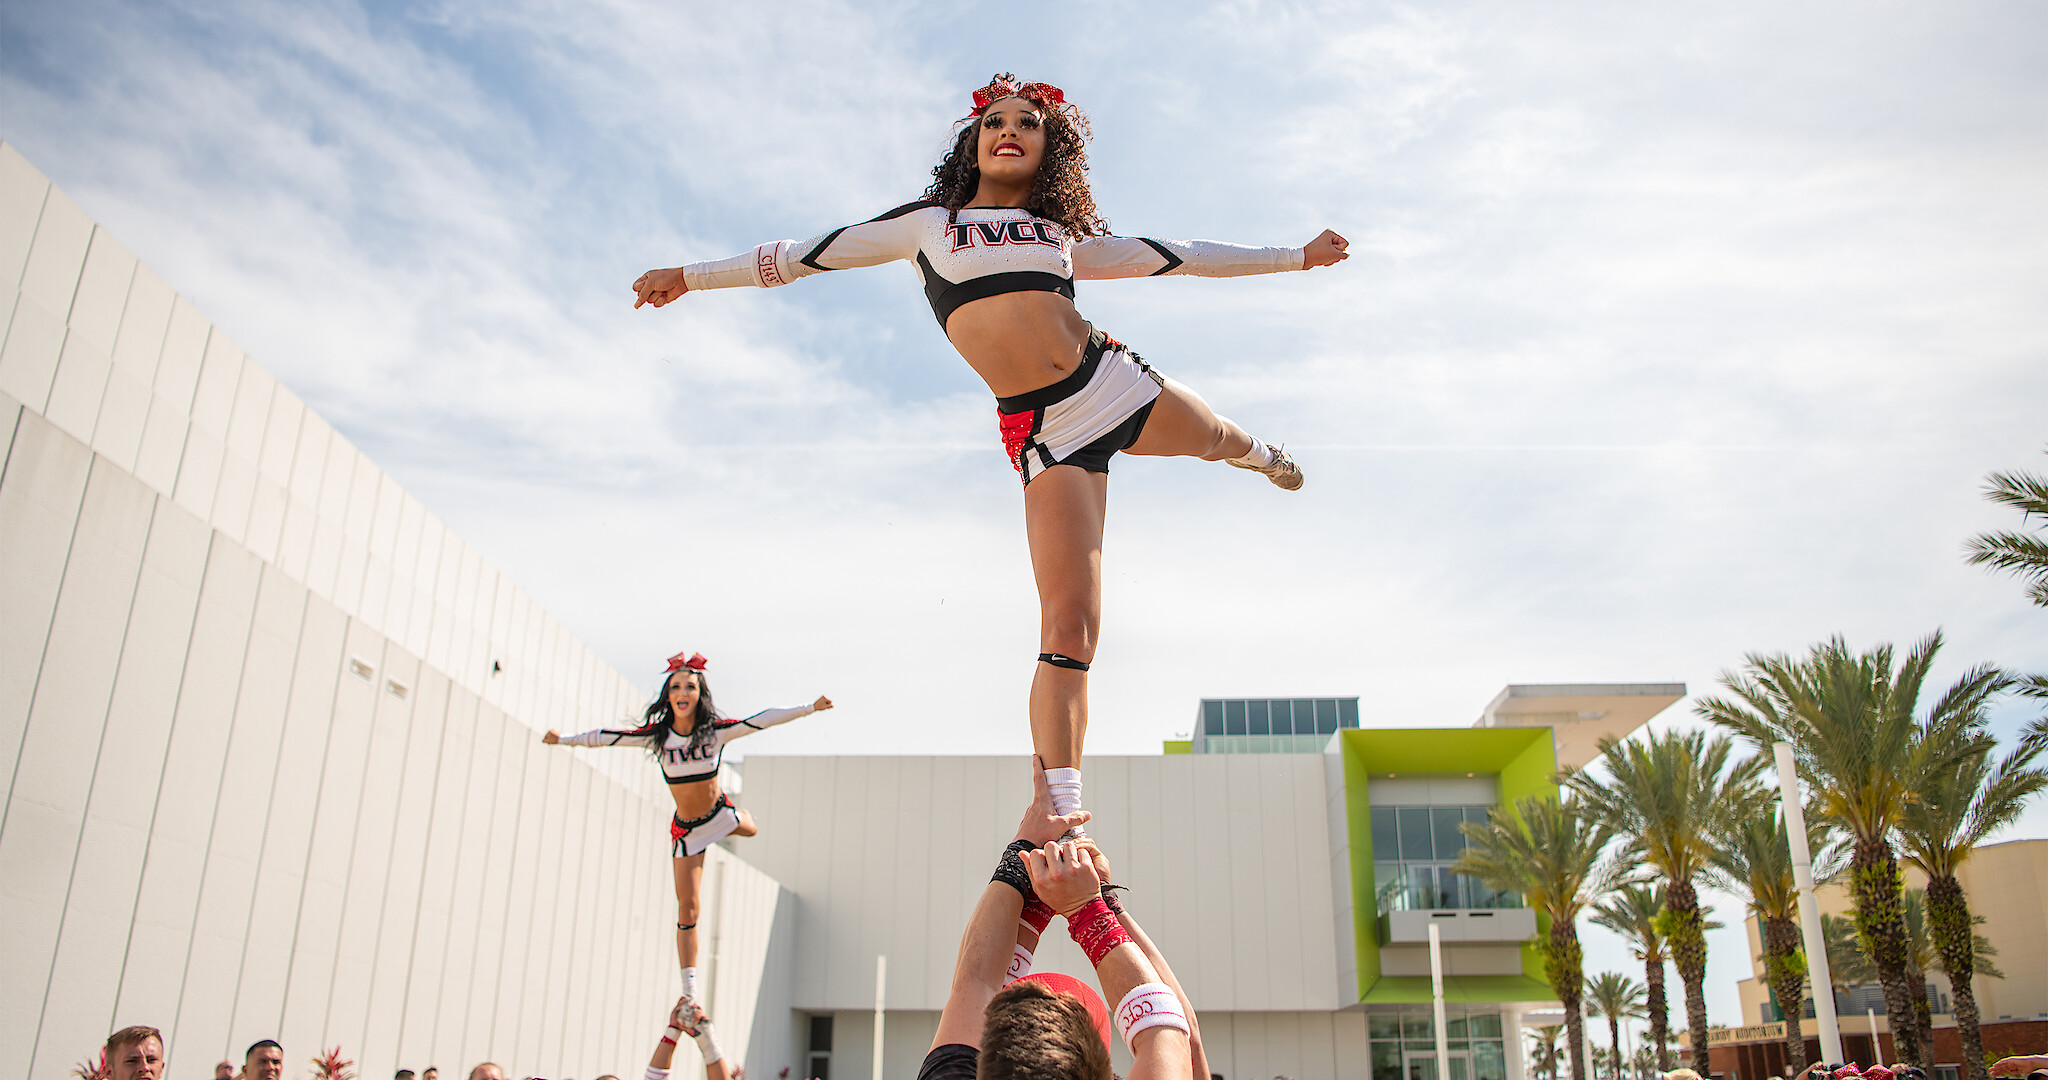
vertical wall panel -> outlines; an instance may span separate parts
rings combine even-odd
[[[136,258],[105,229],[94,227],[67,323],[73,331],[102,353],[112,353],[137,263]]]
[[[155,1016],[154,1026],[174,1031],[179,1008],[179,988],[190,950],[206,855],[218,797],[241,672],[253,621],[261,566],[251,555],[233,546],[217,542],[211,545],[170,737],[162,762],[162,775],[128,955],[128,969],[144,977],[124,980],[119,1007],[125,1014]]]
[[[69,1064],[78,1045],[89,1045],[114,1028],[115,1007],[161,773],[147,764],[163,760],[205,568],[210,533],[202,523],[164,500],[157,500],[132,605],[126,614],[120,663],[113,685],[68,893],[64,924],[56,949],[36,1053],[38,1061]]]
[[[8,553],[0,563],[0,609],[8,613],[0,622],[0,775],[11,789],[32,700],[90,468],[90,454],[80,443],[63,435],[34,412],[22,412],[4,472],[0,474],[0,549]]]
[[[243,1046],[281,1032],[309,857],[317,857],[311,847],[337,684],[344,662],[347,621],[330,603],[307,597],[277,753],[272,767],[276,776],[264,822],[264,836],[231,1026],[233,1042]]]
[[[90,219],[62,190],[51,186],[47,193],[19,285],[22,294],[61,318],[68,316],[94,226]]]
[[[313,830],[288,977],[280,1041],[289,1046],[325,1045],[355,1032],[330,1029],[329,1014],[344,899],[378,690],[379,662],[384,651],[382,638],[356,620],[348,621],[319,785]],[[368,669],[366,678],[353,669],[359,660]]]
[[[65,338],[65,330],[61,316],[52,313],[24,293],[14,301],[4,345],[0,345],[0,390],[40,414],[47,405]]]
[[[407,993],[407,983],[420,906],[422,877],[433,807],[433,786],[437,778],[450,689],[445,676],[415,667],[415,684],[411,690],[412,714],[393,797],[395,822],[375,949],[368,1022],[363,1032],[365,1054],[395,1054]],[[366,1057],[366,1068],[378,1059]]]
[[[123,470],[133,472],[137,466],[152,396],[147,383],[116,363],[110,372],[92,429],[91,446]]]
[[[52,619],[44,661],[21,746],[0,843],[0,953],[6,956],[7,977],[0,981],[0,1072],[27,1075],[56,947],[121,645],[121,634],[140,569],[153,499],[130,475],[105,467],[94,470],[88,481]]]
[[[136,455],[135,472],[140,480],[162,495],[169,496],[174,493],[190,425],[182,411],[164,400],[159,394],[151,394]]]
[[[51,189],[48,180],[10,144],[0,143],[0,285],[18,286],[47,193]]]
[[[175,295],[168,285],[146,267],[137,265],[130,283],[112,353],[117,367],[138,380],[146,387],[153,386],[171,316]]]
[[[502,898],[494,893],[487,897],[482,886],[489,872],[492,853],[504,842],[509,829],[498,820],[498,801],[504,797],[501,763],[505,730],[500,716],[479,701],[469,705],[475,713],[472,757],[465,763],[468,774],[461,821],[461,841],[456,847],[448,951],[441,985],[433,1057],[451,1061],[468,1055],[469,1033],[478,1017],[488,1014],[481,1004],[489,984],[475,977],[485,933],[486,911],[493,902],[502,910]]]
[[[166,328],[153,384],[154,393],[180,414],[189,418],[193,405],[211,328],[206,319],[183,296],[173,300],[170,318]]]
[[[348,871],[329,1016],[330,1029],[353,1033],[366,1033],[385,890],[389,877],[405,755],[413,710],[410,691],[418,682],[414,662],[387,641],[376,685],[373,725],[367,756],[359,779],[362,789]],[[375,1072],[382,1063],[361,1058],[365,1071]],[[404,698],[390,690],[393,682],[410,689]],[[375,1048],[364,1043],[366,1053]]]
[[[184,1051],[231,1056],[230,1029],[262,851],[264,822],[270,806],[307,592],[274,568],[264,568],[246,652],[205,863],[177,1030],[169,1034]]]
[[[98,346],[87,341],[82,335],[71,333],[66,337],[44,415],[57,427],[83,442],[90,443],[112,365],[111,358]]]
[[[471,767],[475,751],[476,698],[460,687],[448,687],[450,697],[431,786],[432,808],[426,825],[413,938],[408,950],[406,988],[397,1046],[399,1061],[419,1061],[434,1057],[436,1027],[439,1021],[444,967],[449,958],[452,931],[450,902],[454,888]]]

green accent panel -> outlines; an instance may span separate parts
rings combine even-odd
[[[1520,976],[1448,976],[1443,979],[1446,1003],[1467,1003],[1472,1004],[1555,1001],[1555,995],[1543,981]],[[1361,999],[1364,1004],[1427,1004],[1433,1000],[1432,980],[1424,975],[1380,978]]]
[[[1360,1001],[1378,1001],[1379,985],[1406,982],[1408,977],[1381,979],[1368,788],[1373,775],[1463,776],[1468,773],[1497,776],[1500,795],[1509,804],[1526,794],[1554,793],[1555,753],[1551,729],[1545,728],[1460,728],[1340,730],[1337,734],[1342,759],[1350,859],[1353,927]],[[1533,944],[1524,944],[1522,956],[1524,976],[1452,977],[1488,985],[1500,979],[1518,988],[1530,981],[1538,988],[1536,997],[1516,996],[1469,999],[1474,1000],[1551,1000],[1543,975],[1541,959]],[[1538,913],[1539,934],[1548,934],[1548,921]],[[1428,979],[1423,978],[1421,1001],[1430,1000]]]
[[[1162,752],[1165,755],[1192,755],[1192,740],[1164,740]]]
[[[1501,771],[1498,782],[1502,801],[1511,808],[1522,798],[1531,795],[1556,795],[1558,790],[1554,780],[1557,772],[1556,755],[1551,740],[1545,739],[1539,744],[1532,745]],[[1535,941],[1547,938],[1551,928],[1551,918],[1539,910],[1536,914],[1538,937],[1523,943],[1521,949],[1522,965],[1525,976],[1547,985],[1542,958]]]

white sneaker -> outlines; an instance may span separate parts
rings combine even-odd
[[[1270,464],[1262,466],[1253,464],[1243,459],[1226,459],[1225,463],[1237,468],[1260,472],[1268,477],[1271,482],[1282,489],[1290,491],[1299,490],[1303,483],[1303,474],[1294,460],[1283,448],[1272,447],[1273,460]]]

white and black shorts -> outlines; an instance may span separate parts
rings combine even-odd
[[[1135,444],[1165,381],[1142,358],[1099,330],[1093,330],[1080,365],[1062,381],[1020,395],[998,398],[999,425],[1008,456],[1025,484],[1054,464],[1074,465],[1091,472],[1108,472],[1111,456]]]
[[[707,815],[686,822],[677,815],[673,817],[670,832],[672,843],[672,856],[678,858],[695,856],[704,852],[712,844],[736,832],[740,825],[739,813],[722,792],[718,801]]]

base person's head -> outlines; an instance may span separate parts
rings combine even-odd
[[[137,1025],[118,1030],[110,1035],[105,1045],[106,1061],[112,1080],[160,1080],[164,1073],[166,1052],[160,1031],[152,1027]]]
[[[278,1080],[283,1070],[283,1056],[280,1044],[274,1040],[265,1039],[251,1045],[245,1053],[244,1080]]]
[[[1091,1012],[1076,995],[1053,989],[1035,978],[1014,982],[994,996],[986,1009],[977,1080],[1112,1080],[1110,1051]]]

